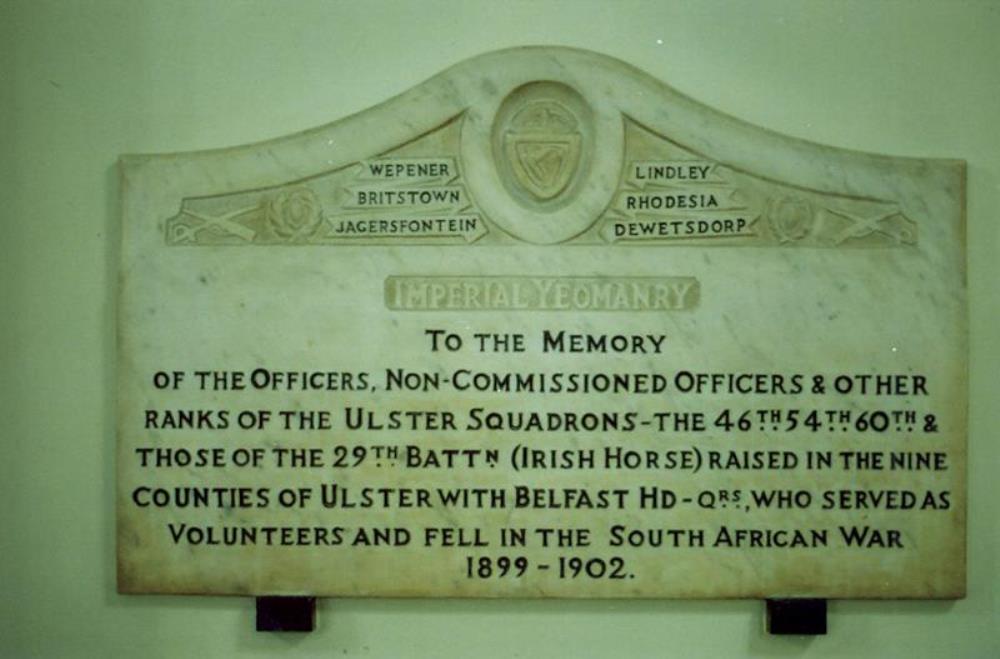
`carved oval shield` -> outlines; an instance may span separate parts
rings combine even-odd
[[[518,183],[538,200],[547,201],[556,197],[565,190],[579,168],[581,151],[581,135],[578,121],[567,108],[555,101],[539,100],[527,104],[511,118],[509,128],[503,135],[504,151],[511,172]]]
[[[548,216],[572,203],[579,195],[581,184],[592,156],[593,128],[592,110],[580,95],[568,86],[550,81],[528,83],[508,93],[498,108],[492,129],[493,155],[499,177],[512,201],[523,209]]]
[[[614,98],[603,94],[584,95],[554,61],[538,60],[527,70],[511,71],[506,84],[481,88],[482,97],[464,117],[462,132],[462,166],[471,196],[484,214],[484,219],[517,240],[539,244],[564,242],[592,228],[609,204],[620,176],[624,146],[622,115],[614,106]]]

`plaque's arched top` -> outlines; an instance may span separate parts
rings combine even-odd
[[[319,128],[269,142],[200,153],[123,158],[127,167],[168,167],[184,162],[172,209],[163,208],[164,234],[167,244],[365,244],[416,242],[443,244],[579,243],[584,244],[686,244],[803,247],[898,247],[918,244],[930,218],[962,189],[964,162],[899,158],[861,153],[814,144],[756,127],[701,104],[623,62],[587,51],[552,47],[523,47],[476,56],[377,106]],[[691,236],[669,235],[644,222],[701,221]]]

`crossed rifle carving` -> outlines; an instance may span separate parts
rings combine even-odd
[[[883,223],[893,216],[899,214],[899,210],[895,209],[869,217],[864,217],[833,209],[826,209],[831,213],[850,221],[851,225],[847,227],[834,237],[833,243],[839,245],[849,239],[861,238],[874,234],[880,234],[899,242],[904,242],[907,231],[897,231]]]
[[[202,223],[194,227],[184,224],[178,224],[173,227],[172,236],[174,242],[196,242],[197,236],[203,231],[210,228],[220,229],[230,235],[234,235],[248,242],[252,242],[257,232],[233,220],[236,218],[257,210],[257,205],[237,210],[217,216],[205,215],[183,207],[180,215],[186,215],[198,220]]]

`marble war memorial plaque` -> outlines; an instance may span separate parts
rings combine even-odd
[[[965,162],[880,156],[821,146],[766,131],[704,106],[626,64],[593,53],[559,48],[521,48],[472,58],[371,109],[314,130],[258,144],[190,154],[124,156],[120,162],[123,213],[118,352],[117,559],[120,592],[270,595],[568,598],[960,598],[965,592],[967,346],[964,224]]]

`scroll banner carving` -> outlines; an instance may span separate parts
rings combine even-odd
[[[118,584],[120,591],[288,596],[952,598],[964,596],[967,364],[963,162],[878,156],[811,144],[751,126],[705,107],[622,62],[588,52],[557,48],[525,48],[487,54],[457,65],[380,106],[323,127],[270,142],[202,153],[122,157],[123,239],[119,321]]]

